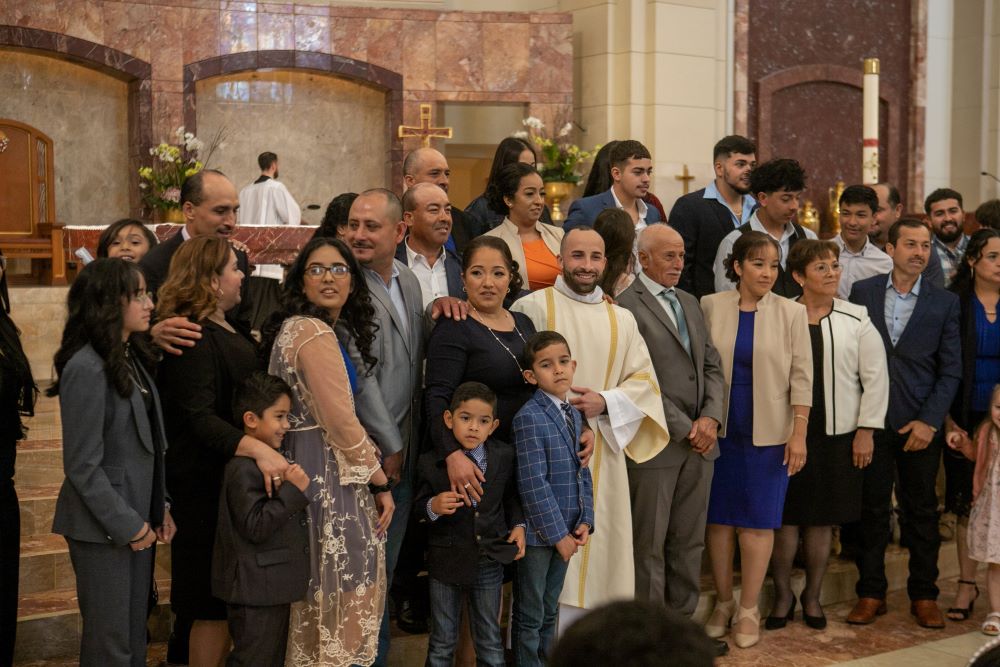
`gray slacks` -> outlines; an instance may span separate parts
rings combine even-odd
[[[147,608],[152,572],[152,550],[132,551],[129,547],[79,541],[66,537],[76,578],[78,600],[83,624],[80,655],[80,667],[145,667],[147,642]]]
[[[715,464],[690,451],[679,465],[667,467],[629,467],[628,472],[632,511],[633,541],[635,568],[635,597],[639,600],[665,603],[668,608],[690,617],[696,609],[700,593],[700,579],[708,503]]]

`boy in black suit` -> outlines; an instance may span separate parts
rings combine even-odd
[[[310,572],[307,514],[309,478],[300,466],[293,463],[286,472],[283,484],[277,485],[272,497],[267,496],[261,475],[253,459],[237,456],[229,461],[225,469],[213,558],[212,593],[227,603],[228,625],[235,646],[226,663],[230,667],[246,665],[282,667],[284,663],[287,640],[290,603],[305,598]],[[258,372],[247,378],[236,392],[233,413],[241,415],[245,433],[278,450],[289,427],[288,414],[291,408],[291,388],[280,378]]]
[[[444,461],[432,451],[422,455],[419,461],[419,485],[413,509],[419,521],[428,523],[428,567],[432,625],[426,667],[450,667],[457,641],[463,596],[468,595],[469,623],[479,665],[503,667],[505,663],[498,618],[500,609],[503,565],[523,557],[525,548],[525,529],[514,477],[515,459],[513,448],[508,444],[489,438],[500,422],[494,418],[497,397],[482,383],[468,382],[457,387],[443,419],[465,452],[485,474],[484,496],[470,507],[464,506],[462,496],[452,489]]]

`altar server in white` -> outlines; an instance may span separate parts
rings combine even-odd
[[[239,215],[240,224],[246,226],[300,225],[301,221],[301,209],[284,184],[278,180],[279,174],[278,156],[272,152],[264,152],[257,157],[261,172],[260,177],[251,184],[242,189],[239,195],[240,208]]]

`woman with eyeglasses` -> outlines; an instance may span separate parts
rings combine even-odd
[[[68,317],[54,362],[57,379],[47,394],[60,397],[65,478],[57,500],[52,532],[65,536],[75,575],[82,625],[80,664],[120,667],[138,667],[146,665],[146,612],[152,572],[152,547],[158,539],[170,543],[175,530],[166,501],[164,478],[165,439],[159,397],[152,377],[155,359],[145,336],[153,306],[138,266],[120,259],[99,259],[87,265],[74,280],[68,295]]]
[[[269,372],[284,379],[293,390],[292,409],[288,417],[292,427],[285,436],[285,448],[311,479],[309,512],[311,578],[305,599],[292,605],[286,664],[293,667],[367,665],[374,663],[386,592],[385,535],[395,508],[388,479],[380,464],[377,448],[358,420],[353,404],[360,374],[367,374],[377,361],[372,355],[374,311],[365,279],[348,246],[338,239],[320,237],[307,243],[287,273],[282,295],[283,309],[273,315],[262,331],[261,350],[269,356]],[[334,331],[335,325],[344,328],[354,342],[365,367],[356,367]]]
[[[236,387],[258,367],[254,342],[232,327],[224,314],[239,303],[244,276],[237,266],[237,256],[228,242],[215,236],[201,236],[183,242],[173,256],[166,279],[159,292],[157,311],[158,318],[184,317],[202,326],[200,339],[181,355],[166,355],[160,365],[158,380],[163,397],[168,445],[166,472],[179,536],[171,548],[171,606],[179,618],[193,619],[189,643],[189,664],[216,667],[230,650],[225,603],[211,595],[211,567],[219,501],[225,465],[235,455],[254,458],[268,490],[280,485],[288,463],[282,455],[260,440],[244,434],[231,408]]]

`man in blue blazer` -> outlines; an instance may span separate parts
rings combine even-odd
[[[447,247],[446,242],[453,228],[452,209],[446,193],[439,187],[430,183],[419,183],[406,190],[401,200],[403,216],[408,232],[405,239],[397,245],[395,258],[409,267],[420,283],[423,304],[425,308],[437,298],[444,296],[463,298],[461,259],[457,253]]]
[[[898,473],[897,495],[902,511],[902,542],[910,551],[908,587],[912,613],[922,627],[944,628],[944,619],[936,604],[939,548],[938,515],[935,481],[941,455],[941,439],[938,434],[959,385],[962,371],[959,326],[959,299],[921,277],[932,251],[930,231],[920,220],[903,218],[891,226],[885,251],[894,259],[891,274],[876,276],[854,283],[849,300],[866,307],[885,344],[891,388],[885,430],[876,433],[874,450],[864,478],[860,547],[857,559],[859,578],[856,589],[859,600],[847,618],[848,623],[867,624],[886,612],[885,599],[887,588],[884,567],[884,552],[888,542],[893,474]]]
[[[637,233],[648,224],[661,221],[658,210],[654,207],[648,206],[643,200],[649,189],[652,171],[651,155],[646,147],[636,140],[625,140],[617,143],[611,151],[609,158],[611,167],[612,187],[606,192],[576,200],[571,205],[562,228],[567,231],[575,227],[584,226],[592,226],[600,212],[609,208],[619,208],[629,213],[636,226]]]

